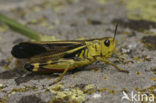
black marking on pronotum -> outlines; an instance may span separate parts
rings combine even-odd
[[[66,54],[62,57],[65,58],[72,58],[76,57],[77,53],[78,54],[80,55],[83,49],[84,50],[88,47],[84,47],[84,48],[78,50],[74,52],[69,54]]]
[[[95,50],[98,51],[97,49],[97,45],[95,45]]]
[[[86,48],[87,54],[87,58],[88,56],[89,50],[87,49]]]
[[[84,49],[83,56],[85,58],[86,49]]]

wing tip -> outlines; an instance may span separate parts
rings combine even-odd
[[[16,45],[12,48],[11,53],[14,57],[21,59],[24,58],[29,58],[39,54],[46,51],[47,50],[43,47],[37,44],[29,43],[21,43]]]
[[[12,55],[17,58],[25,58],[27,56],[23,55],[26,53],[24,53],[24,49],[22,43],[16,45],[12,48],[11,53]]]

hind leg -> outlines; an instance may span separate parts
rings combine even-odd
[[[74,70],[74,68],[83,66],[88,64],[89,63],[91,62],[87,59],[80,61],[69,61],[67,62],[66,60],[67,65],[68,64],[61,75],[60,75],[58,79],[49,85],[50,86],[57,83],[62,80],[62,79],[65,75],[69,69],[73,68]]]
[[[25,64],[25,65],[24,67],[28,70],[34,72],[56,72],[60,71],[58,72],[63,72],[56,81],[53,81],[55,82],[49,85],[51,85],[56,83],[62,80],[62,79],[67,72],[69,70],[74,69],[78,67],[79,67],[92,63],[89,59],[84,59],[82,60],[78,59],[80,60],[68,59],[60,59],[56,61],[49,61],[46,63],[29,63]]]
[[[62,79],[66,74],[69,69],[70,65],[71,64],[69,64],[64,71],[59,77],[60,78],[56,78],[58,79],[53,82],[54,83],[49,84],[49,86],[50,86],[57,83],[62,80]]]

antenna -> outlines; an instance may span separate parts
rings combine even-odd
[[[115,29],[113,41],[114,42],[117,32],[118,24],[117,22]]]

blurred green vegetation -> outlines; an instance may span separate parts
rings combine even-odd
[[[17,32],[21,33],[21,34],[26,36],[34,40],[39,41],[40,41],[40,37],[39,33],[38,33],[23,25],[17,22],[16,21],[9,18],[1,14],[0,15],[0,22],[2,22],[8,25],[9,27]]]

